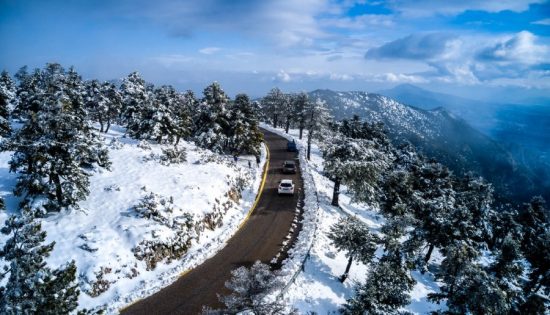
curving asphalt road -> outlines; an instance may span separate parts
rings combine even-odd
[[[197,314],[201,312],[203,304],[217,309],[222,307],[216,295],[229,293],[224,284],[229,279],[231,270],[243,266],[251,266],[257,259],[268,264],[275,257],[280,250],[294,218],[297,205],[303,190],[303,184],[298,163],[297,169],[298,173],[294,175],[282,175],[281,170],[283,160],[294,160],[298,162],[296,153],[286,151],[286,139],[263,129],[265,142],[270,150],[270,160],[268,172],[262,194],[256,206],[249,219],[233,237],[228,241],[226,246],[214,256],[180,278],[174,283],[151,296],[121,310],[121,314],[141,315],[166,314]],[[295,183],[295,196],[277,196],[277,190],[278,182],[283,178],[291,178]]]

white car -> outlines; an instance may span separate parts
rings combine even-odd
[[[288,194],[293,195],[294,193],[294,185],[291,179],[284,179],[280,181],[278,188],[278,193],[279,195],[284,194]]]

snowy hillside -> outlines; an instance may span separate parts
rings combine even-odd
[[[347,300],[353,296],[355,283],[364,282],[369,267],[360,262],[353,262],[348,280],[342,283],[337,279],[344,271],[348,259],[332,245],[327,235],[331,226],[337,222],[340,218],[348,216],[355,216],[367,225],[371,231],[378,233],[384,219],[377,213],[376,209],[372,209],[365,205],[352,203],[350,197],[345,194],[345,189],[343,187],[340,202],[341,210],[330,205],[331,201],[333,182],[321,174],[323,161],[319,148],[313,144],[311,160],[309,166],[319,198],[318,230],[310,253],[310,257],[304,266],[304,271],[299,273],[295,281],[287,290],[284,296],[292,306],[296,307],[302,315],[312,311],[318,314],[327,314],[338,311]],[[437,305],[427,301],[428,293],[437,291],[437,286],[432,277],[413,271],[413,276],[417,282],[410,294],[412,302],[406,309],[415,314],[424,314],[441,308],[441,305]],[[291,130],[289,135],[285,135],[283,131],[263,125],[263,127],[287,137],[292,137],[305,148],[307,138],[298,141],[298,130]],[[376,255],[381,255],[380,248]]]
[[[166,163],[164,151],[170,149],[172,145],[151,144],[125,137],[123,128],[115,126],[104,137],[112,164],[110,170],[96,170],[90,180],[90,194],[85,201],[79,203],[81,210],[74,210],[69,213],[53,213],[41,220],[43,230],[47,232],[47,242],[55,241],[54,251],[47,261],[53,268],[72,260],[76,261],[79,286],[82,292],[79,298],[79,308],[106,307],[109,314],[132,301],[152,293],[176,279],[180,273],[199,264],[222,247],[224,242],[235,232],[252,205],[260,183],[265,155],[263,148],[261,162],[258,166],[253,156],[243,156],[235,163],[232,157],[221,156],[182,140],[177,148],[185,150],[185,161],[175,164]],[[2,152],[0,156],[0,195],[5,199],[7,212],[0,212],[0,221],[4,222],[10,213],[17,211],[20,200],[12,193],[17,174],[9,173],[10,152]],[[5,241],[3,234],[0,243]]]
[[[508,201],[527,201],[534,195],[540,194],[544,196],[548,196],[536,174],[531,173],[528,168],[519,161],[515,160],[512,154],[497,142],[472,127],[463,120],[454,116],[443,109],[425,110],[409,106],[398,102],[390,98],[378,94],[357,91],[347,92],[340,92],[328,90],[316,90],[308,94],[312,100],[319,99],[325,101],[332,115],[338,120],[351,117],[356,115],[371,122],[383,122],[389,136],[396,144],[405,140],[411,143],[429,157],[434,158],[451,168],[457,175],[471,170],[493,183],[500,196],[504,197]]]

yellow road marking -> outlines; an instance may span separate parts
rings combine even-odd
[[[268,147],[266,143],[265,147],[266,149],[266,162],[264,165],[263,175],[259,190],[254,202],[248,213],[238,227],[237,231],[241,229],[241,228],[248,220],[255,209],[257,205],[262,194],[266,179],[269,168],[269,164],[270,152]],[[145,298],[140,298],[123,307],[119,309],[119,313],[121,313],[128,308],[144,299]],[[188,273],[194,269],[190,268],[180,273],[179,276],[180,278],[184,276]]]
[[[238,228],[238,230],[246,223],[255,209],[259,201],[262,194],[266,179],[269,168],[269,163],[270,153],[269,149],[267,145],[265,145],[266,151],[266,162],[264,166],[264,172],[261,184],[258,193],[252,206],[246,216],[241,223]]]

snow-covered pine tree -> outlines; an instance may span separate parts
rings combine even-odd
[[[324,173],[334,182],[332,205],[339,206],[339,193],[340,185],[343,184],[347,186],[354,200],[367,202],[374,201],[379,193],[378,188],[385,170],[389,168],[391,161],[390,155],[386,152],[378,150],[374,141],[363,139],[354,139],[346,137],[340,134],[337,134],[322,145]]]
[[[342,283],[347,279],[353,259],[358,260],[366,264],[370,263],[376,250],[377,238],[371,233],[366,225],[354,217],[344,217],[331,227],[328,237],[336,248],[341,251],[345,251],[348,261],[345,271],[339,279]]]
[[[283,94],[281,100],[280,107],[280,111],[284,120],[284,125],[285,133],[287,133],[288,134],[290,127],[293,122],[295,118],[294,116],[294,112],[292,96],[289,94]]]
[[[100,123],[100,132],[104,132],[103,111],[105,110],[107,101],[105,96],[101,90],[101,85],[99,81],[94,79],[86,82],[85,87],[84,103],[89,117],[92,121]]]
[[[15,85],[8,72],[4,70],[0,75],[0,136],[5,137],[11,133],[11,129],[9,121],[10,111],[10,105],[15,96]]]
[[[410,272],[405,266],[398,251],[385,255],[369,269],[366,282],[357,286],[353,297],[348,299],[341,312],[346,315],[359,314],[385,315],[396,314],[408,314],[400,309],[411,302],[409,291],[410,292],[416,282],[411,276]]]
[[[232,276],[230,280],[225,283],[225,286],[233,292],[227,296],[219,296],[220,301],[227,307],[222,314],[236,314],[245,311],[249,311],[253,314],[279,315],[288,314],[285,310],[285,305],[279,300],[273,300],[268,296],[284,287],[282,281],[271,271],[269,266],[257,260],[250,268],[240,267],[231,272]]]
[[[529,278],[529,282],[525,285],[524,290],[526,295],[535,294],[541,289],[546,295],[550,295],[550,215],[545,200],[541,197],[535,197],[529,203],[524,204],[518,215],[517,221],[521,226],[523,236],[521,242],[521,246],[524,256],[530,265]]]
[[[455,241],[442,250],[445,257],[436,275],[436,279],[443,282],[439,292],[428,294],[429,300],[439,303],[443,300],[446,300],[447,309],[443,314],[472,314],[476,315],[489,314],[508,314],[511,308],[511,300],[506,291],[499,286],[497,280],[494,275],[486,271],[484,267],[477,262],[480,256],[480,252],[475,248],[466,242],[460,241]]]
[[[24,124],[12,137],[8,146],[14,153],[10,162],[10,171],[19,173],[15,194],[24,197],[24,203],[50,211],[58,211],[64,207],[77,207],[77,202],[84,199],[88,193],[90,170],[95,164],[104,168],[110,165],[106,150],[86,119],[83,103],[81,79],[74,71],[65,72],[59,64],[48,64],[40,74],[39,88],[28,98],[33,100],[32,106],[26,108],[22,115]]]
[[[68,314],[76,309],[79,290],[76,281],[76,267],[74,261],[58,269],[53,270],[48,267],[44,259],[50,255],[55,243],[45,244],[46,232],[42,231],[40,223],[36,220],[31,210],[25,208],[20,216],[13,215],[8,218],[1,232],[9,237],[0,251],[0,257],[8,263],[0,276],[0,280],[8,274],[8,278],[4,286],[0,288],[0,314]]]
[[[177,130],[175,115],[173,112],[176,106],[177,98],[177,93],[173,87],[169,86],[162,86],[154,90],[151,102],[147,102],[147,106],[143,109],[142,118],[139,129],[140,138],[148,139],[152,139],[159,143],[166,141],[171,143],[175,141],[176,137],[176,128]]]
[[[27,71],[27,67],[25,65],[16,73],[15,78],[17,79],[18,83],[16,90],[15,104],[12,116],[16,118],[28,118],[26,115],[30,112],[36,112],[41,106],[42,89],[41,85],[42,79],[42,73],[40,69],[35,69],[30,75]]]
[[[493,201],[493,190],[492,185],[488,183],[481,177],[468,172],[463,176],[458,177],[454,176],[452,185],[455,192],[455,206],[451,217],[452,223],[455,228],[453,232],[454,239],[468,240],[473,244],[477,243],[481,248],[485,244],[490,237],[491,230],[489,218]]]
[[[414,229],[411,231],[409,239],[405,243],[405,247],[410,255],[410,259],[421,268],[422,272],[429,261],[433,252],[436,247],[443,248],[453,240],[449,238],[455,228],[451,217],[454,211],[456,194],[452,185],[452,174],[447,168],[438,163],[431,161],[414,166],[412,171],[414,191],[412,201],[410,204],[414,218],[413,225]],[[423,255],[423,249],[427,246],[428,248],[427,252]]]
[[[147,90],[145,81],[143,80],[138,72],[133,72],[123,79],[120,89],[120,92],[122,96],[122,119],[127,128],[127,131],[130,135],[135,136],[139,134],[139,129],[142,118],[141,116],[143,109],[149,101],[150,96]]]
[[[192,133],[193,125],[192,115],[196,102],[196,101],[192,92],[189,91],[184,94],[177,94],[175,98],[172,111],[175,127],[174,129],[175,145],[179,144],[180,139],[185,139],[189,137]]]
[[[486,270],[486,272],[494,276],[494,280],[501,290],[505,292],[507,301],[511,309],[518,311],[523,302],[523,294],[521,289],[523,284],[522,275],[524,271],[523,258],[519,241],[514,239],[511,237],[506,237],[499,249],[495,253],[495,258],[493,262]]]
[[[244,153],[259,156],[260,154],[260,145],[263,140],[263,136],[259,129],[258,119],[250,101],[248,96],[245,94],[238,94],[229,111],[229,118],[231,131],[229,135],[229,144],[230,150],[233,155],[239,155]]]
[[[267,116],[271,122],[273,127],[276,128],[279,126],[280,120],[283,116],[282,107],[286,97],[284,93],[278,88],[273,88],[261,101],[262,108]]]
[[[203,90],[204,96],[199,105],[197,120],[194,122],[197,129],[195,133],[195,141],[198,146],[209,149],[215,152],[222,153],[227,149],[228,141],[228,135],[230,127],[230,123],[228,119],[228,112],[227,108],[229,99],[218,83],[214,82]]]
[[[101,122],[106,124],[104,131],[106,133],[108,132],[112,122],[116,122],[121,113],[122,105],[122,96],[117,88],[115,84],[108,82],[104,82],[101,86],[101,90],[102,94],[106,97],[106,108],[102,109],[102,118]]]
[[[299,139],[301,140],[303,135],[303,131],[306,127],[307,117],[307,110],[309,106],[309,99],[308,94],[302,91],[302,92],[292,96],[292,113],[294,120],[297,124],[299,131]]]
[[[85,101],[85,107],[91,120],[100,124],[100,132],[108,132],[112,120],[116,119],[118,117],[122,103],[122,99],[114,84],[107,82],[100,84],[100,82],[96,80],[92,80],[85,83],[86,92],[84,97]]]
[[[306,109],[306,125],[308,130],[307,149],[306,156],[309,161],[311,154],[311,145],[314,138],[321,141],[329,136],[326,131],[328,126],[331,121],[331,117],[328,109],[325,102],[318,98],[315,102],[308,102]]]

